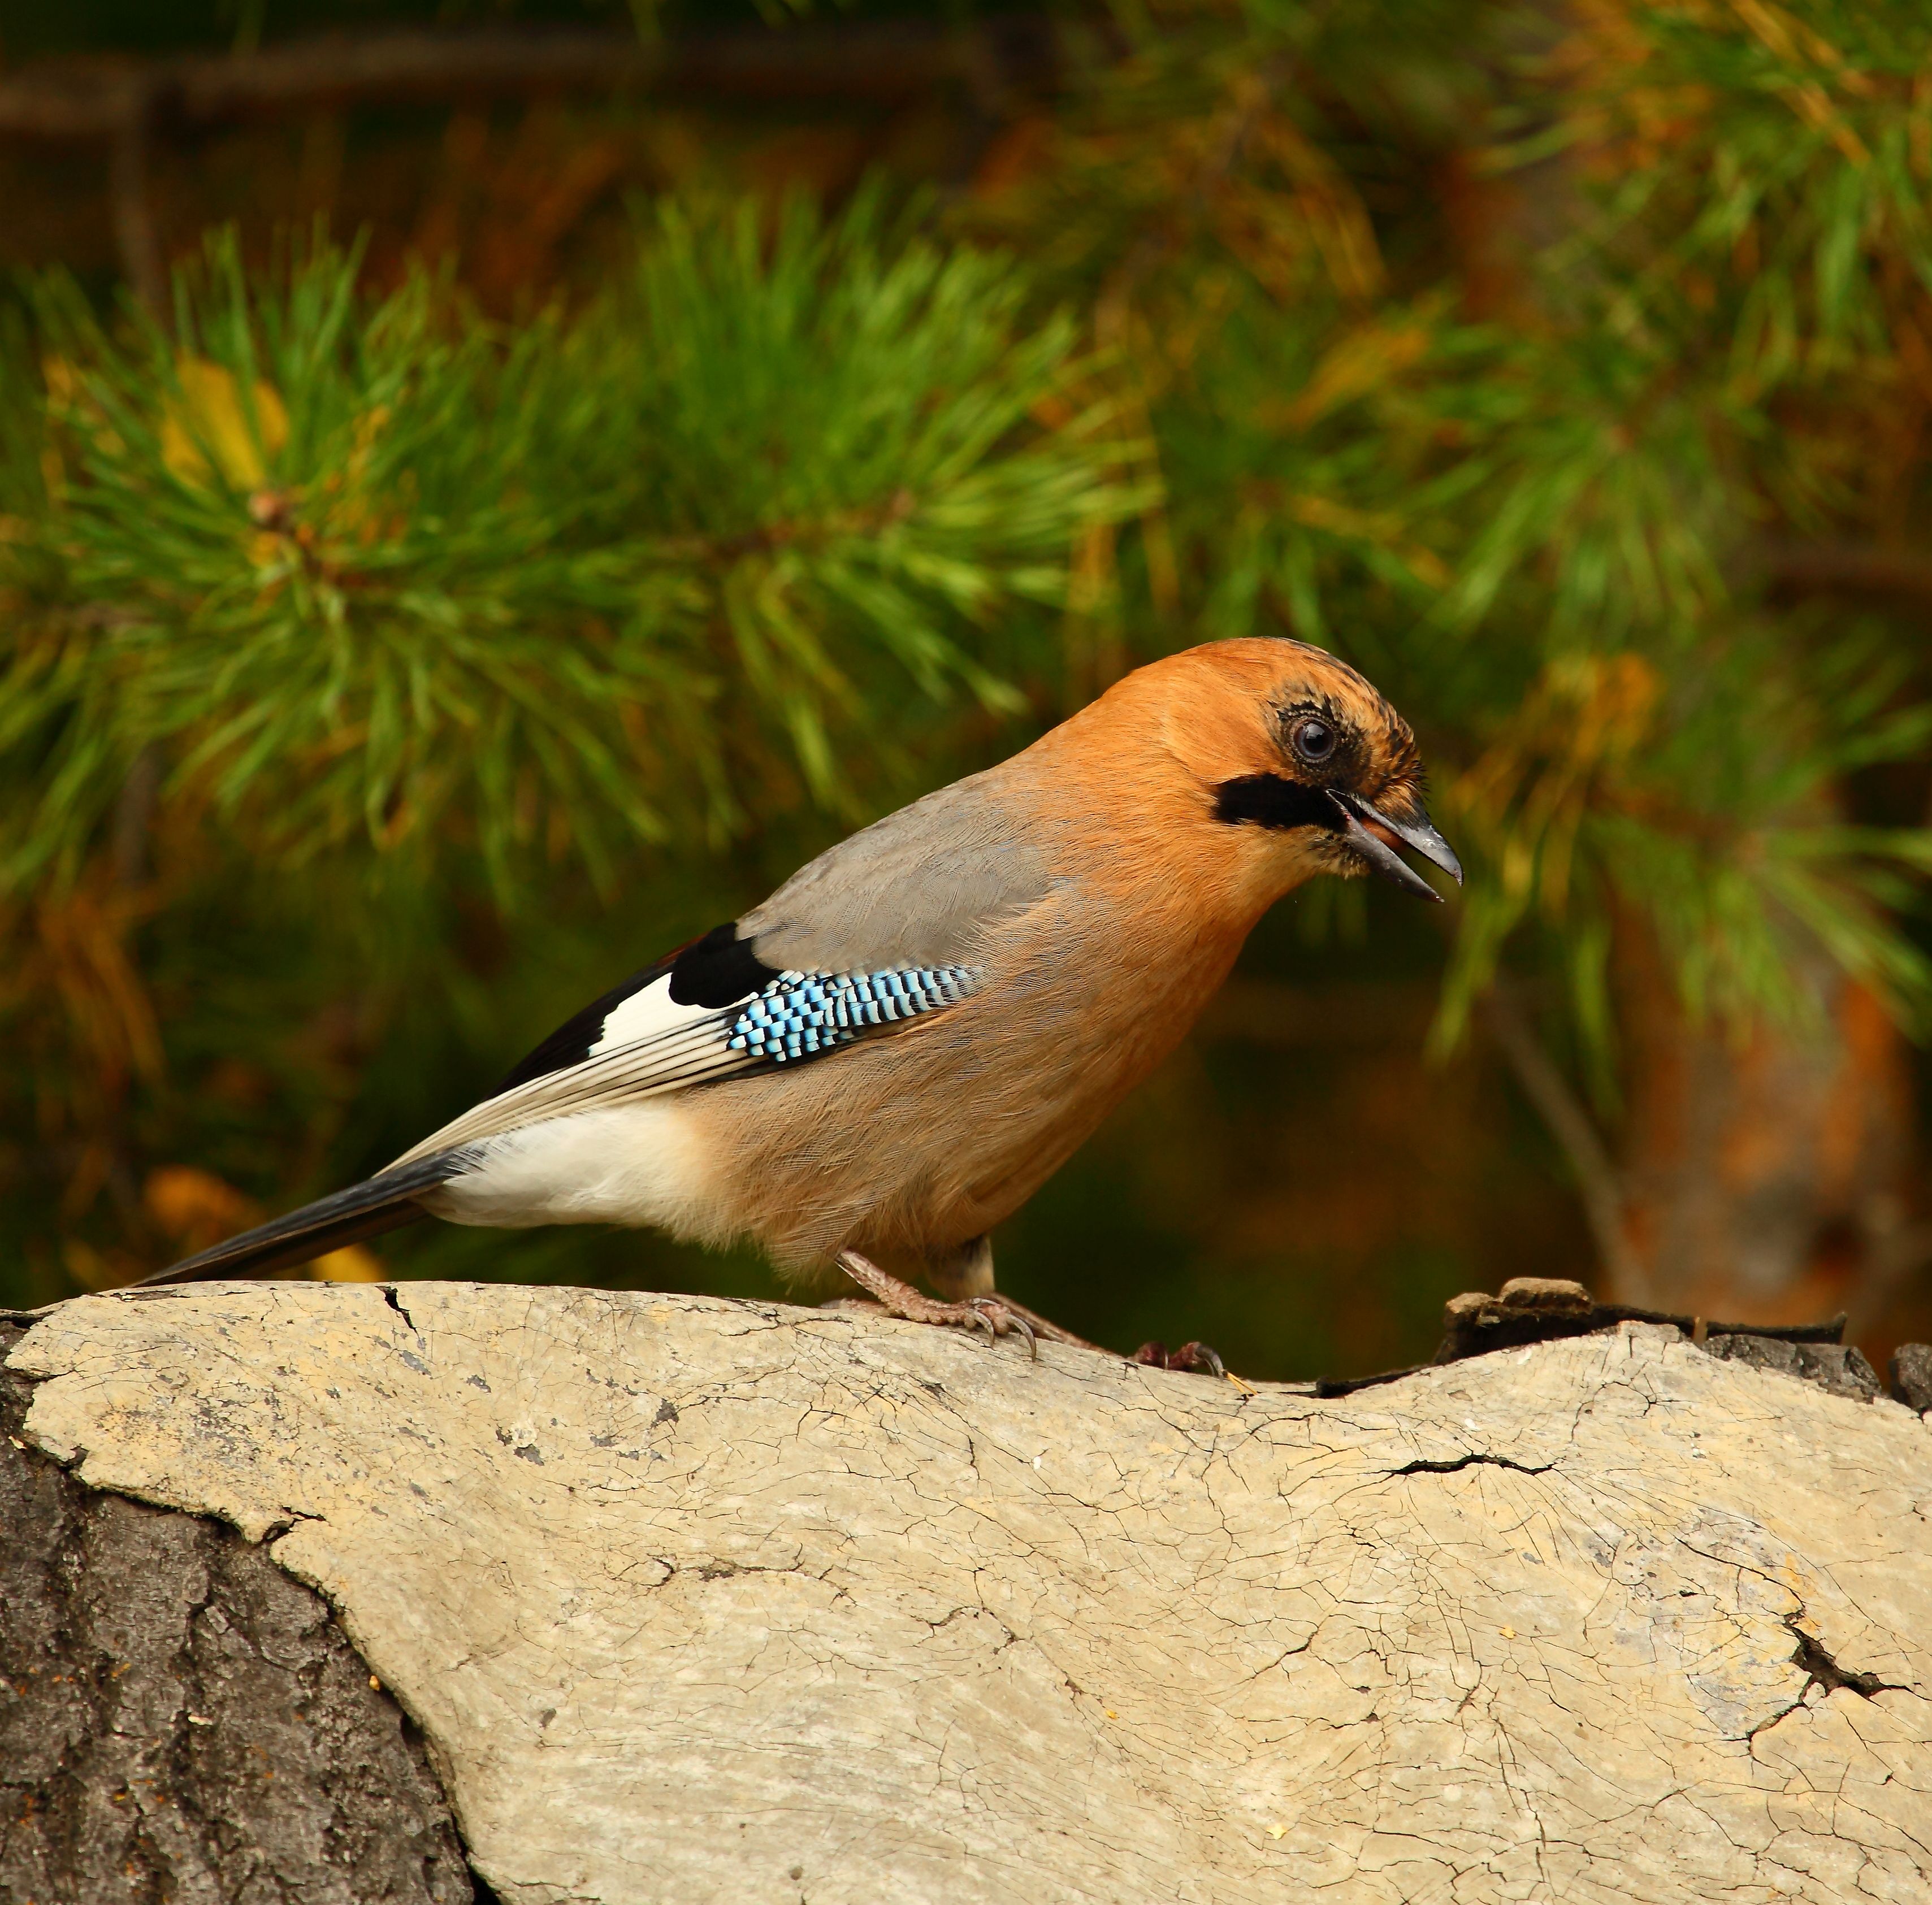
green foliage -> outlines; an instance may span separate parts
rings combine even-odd
[[[614,942],[701,929],[812,837],[974,762],[1138,656],[1227,634],[1293,633],[1356,659],[1417,723],[1470,884],[1447,930],[1436,1045],[1455,1049],[1498,972],[1516,972],[1606,1106],[1617,1097],[1618,965],[1661,954],[1688,1019],[1791,1019],[1814,1007],[1820,962],[1855,975],[1916,1027],[1932,1002],[1918,921],[1932,836],[1918,825],[1928,737],[1922,632],[1895,586],[1821,595],[1818,576],[1891,573],[1924,542],[1932,390],[1932,19],[1877,0],[1595,0],[1556,10],[1504,0],[1123,0],[1049,119],[1028,121],[1005,187],[938,217],[672,202],[589,304],[501,329],[431,276],[366,298],[352,255],[318,245],[251,285],[221,241],[185,280],[170,328],[98,316],[56,283],[0,354],[0,919],[9,956],[0,1014],[26,1055],[0,1120],[0,1177],[67,1198],[58,1227],[154,1252],[115,1173],[196,1159],[261,1196],[289,1197],[400,1149],[504,1059],[503,1033],[611,978]],[[1353,976],[1354,889],[1310,897]]]
[[[1818,945],[1916,1023],[1932,1003],[1932,972],[1898,917],[1915,906],[1927,835],[1844,823],[1858,774],[1923,755],[1922,671],[1882,659],[1899,625],[1818,613],[1778,589],[1778,559],[1798,540],[1863,545],[1897,535],[1923,480],[1912,436],[1932,398],[1925,331],[1932,102],[1922,81],[1932,24],[1896,6],[1598,1],[1552,21],[1505,4],[1443,10],[1416,0],[1339,9],[1264,0],[1182,0],[1122,12],[1134,56],[1101,73],[1040,172],[998,208],[994,225],[1083,289],[1124,353],[1120,377],[1159,445],[1167,505],[1146,523],[1139,626],[1157,640],[1274,628],[1342,648],[1418,719],[1449,827],[1477,868],[1456,917],[1438,1045],[1453,1047],[1501,961],[1552,969],[1600,1083],[1612,1076],[1612,942],[1645,933],[1664,949],[1690,1015],[1792,1016],[1815,1007],[1808,948]]]
[[[502,331],[426,274],[373,301],[358,292],[356,254],[316,243],[251,283],[226,237],[181,279],[168,330],[128,312],[104,321],[58,280],[38,288],[31,355],[13,340],[0,455],[5,647],[0,656],[0,916],[17,951],[11,1023],[35,1052],[18,1111],[78,1134],[99,1125],[101,1068],[165,1098],[226,1057],[256,1065],[292,970],[263,945],[304,930],[392,987],[434,969],[456,906],[556,910],[581,873],[606,900],[809,799],[849,820],[962,705],[1009,714],[1026,704],[1001,655],[1050,680],[1070,546],[1146,497],[1135,448],[1090,393],[1071,319],[1027,309],[1030,283],[1010,257],[936,242],[867,196],[830,221],[801,203],[664,207],[625,273],[586,307]],[[201,909],[266,969],[240,993],[162,1032],[150,989],[169,969],[175,925]],[[99,984],[65,986],[68,1037],[28,1030],[84,913]]]
[[[1029,419],[1070,382],[1073,331],[1064,318],[1018,333],[1017,274],[1006,260],[888,236],[869,204],[826,229],[795,204],[766,244],[750,205],[701,221],[668,211],[631,278],[586,311],[498,336],[422,275],[371,309],[356,297],[354,258],[322,247],[254,289],[224,241],[181,289],[172,337],[148,323],[104,327],[58,286],[40,301],[57,493],[38,529],[65,565],[74,608],[56,658],[20,657],[3,693],[13,732],[44,734],[41,802],[15,827],[3,868],[13,885],[54,864],[71,878],[133,758],[149,745],[167,750],[172,780],[282,867],[360,841],[417,864],[458,842],[479,854],[505,898],[523,861],[567,847],[607,881],[626,846],[697,826],[721,839],[790,771],[828,801],[845,792],[838,750],[912,690],[937,702],[962,687],[1007,710],[1016,698],[962,638],[1016,603],[1054,598],[1068,536],[1118,511],[1127,493],[1108,472],[1124,453],[1090,407],[1053,429]]]

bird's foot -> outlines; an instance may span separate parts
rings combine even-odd
[[[1029,1325],[1038,1337],[1101,1354],[1109,1353],[1096,1345],[1058,1325],[1002,1292],[993,1297],[1016,1320]]]
[[[1034,1360],[1038,1357],[1036,1331],[1028,1316],[997,1295],[978,1296],[959,1302],[943,1301],[928,1297],[856,1253],[849,1251],[840,1253],[837,1263],[887,1314],[902,1319],[934,1325],[985,1330],[990,1343],[1006,1334],[1016,1332],[1024,1337]]]
[[[1142,1344],[1130,1359],[1137,1364],[1176,1371],[1204,1373],[1227,1381],[1248,1393],[1253,1393],[1251,1385],[1228,1370],[1218,1352],[1211,1346],[1198,1340],[1190,1341],[1172,1352],[1162,1343],[1155,1340]]]
[[[1171,1352],[1165,1343],[1157,1340],[1142,1343],[1130,1359],[1137,1364],[1177,1371],[1207,1373],[1219,1379],[1227,1374],[1221,1357],[1210,1346],[1197,1340],[1190,1342]]]

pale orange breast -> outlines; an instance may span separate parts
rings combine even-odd
[[[820,1263],[849,1244],[888,1261],[940,1257],[1010,1215],[1184,1036],[1232,963],[1244,935],[1178,903],[1166,882],[1155,894],[1132,889],[1109,873],[1071,883],[992,936],[985,948],[982,990],[946,1011],[788,1072],[706,1087],[692,1100],[716,1155],[731,1161],[722,1192],[730,1233],[752,1235],[782,1263]]]
[[[1258,915],[1292,881],[1277,837],[1215,819],[1213,786],[1264,759],[1252,684],[1189,670],[1185,656],[1132,675],[999,771],[1055,879],[1044,900],[988,931],[975,960],[986,972],[981,990],[948,1010],[786,1073],[706,1086],[692,1101],[728,1169],[723,1202],[732,1231],[754,1236],[780,1263],[808,1267],[848,1245],[901,1265],[942,1257],[1012,1214],[1185,1035],[1226,974]]]

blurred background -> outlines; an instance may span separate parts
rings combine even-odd
[[[996,1242],[1003,1287],[1105,1343],[1204,1337],[1252,1376],[1358,1373],[1429,1355],[1447,1295],[1523,1273],[1581,1277],[1606,1298],[1740,1320],[1808,1322],[1844,1308],[1868,1353],[1932,1333],[1932,1201],[1924,1189],[1932,661],[1932,17],[1914,0],[1102,0],[1026,8],[547,0],[0,0],[0,1300],[29,1304],[131,1280],[241,1225],[373,1171],[480,1095],[551,1026],[632,969],[736,912],[854,825],[1014,750],[1144,658],[1220,636],[1292,634],[1357,662],[1413,720],[1469,887],[1441,909],[1359,883],[1309,887],[1277,909],[1189,1044]],[[321,1271],[774,1293],[764,1268],[632,1234],[418,1227]]]

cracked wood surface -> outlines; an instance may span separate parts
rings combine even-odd
[[[448,1807],[419,1739],[371,1679],[322,1601],[227,1526],[91,1490],[27,1447],[19,1431],[32,1385],[0,1369],[0,1905],[473,1905],[472,1887]],[[0,1321],[0,1352],[20,1333]]]
[[[355,1643],[428,1736],[478,1871],[508,1905],[875,1901],[1923,1901],[1932,1889],[1932,1430],[1894,1402],[1862,1403],[1703,1352],[1651,1325],[1494,1354],[1338,1400],[1215,1384],[1042,1343],[1040,1358],[863,1316],[671,1296],[494,1286],[209,1286],[78,1301],[30,1331],[11,1366],[40,1379],[25,1433],[95,1486],[226,1518],[334,1603]]]

